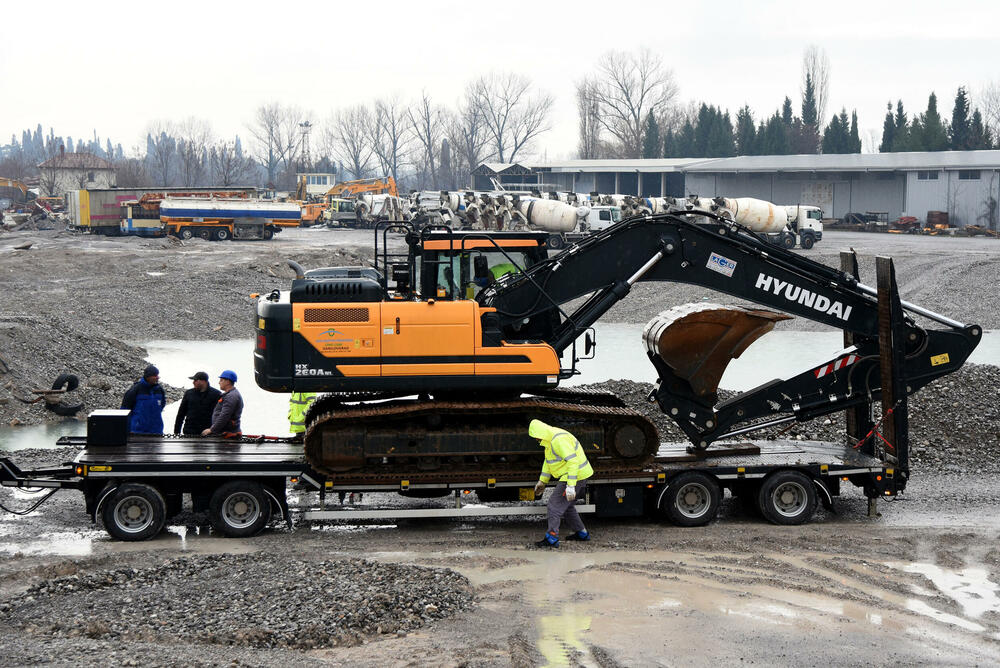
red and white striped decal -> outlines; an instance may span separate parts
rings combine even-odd
[[[860,358],[856,355],[850,354],[831,363],[822,366],[813,371],[817,378],[819,378],[854,363]]]

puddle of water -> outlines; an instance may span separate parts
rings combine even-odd
[[[1000,613],[1000,586],[989,580],[988,570],[982,568],[968,567],[958,571],[947,569],[931,563],[913,563],[902,566],[903,572],[920,574],[927,578],[937,589],[957,602],[968,617],[978,618],[988,612]],[[898,568],[899,564],[891,564]]]
[[[906,605],[907,609],[918,614],[934,619],[937,621],[956,626],[963,629],[974,632],[981,632],[985,630],[983,626],[960,617],[937,610],[925,602],[920,600],[910,599]]]
[[[105,534],[99,530],[80,532],[58,532],[41,534],[37,540],[25,543],[0,543],[0,552],[8,555],[21,554],[27,556],[51,555],[56,556],[90,556],[93,552],[94,539]]]

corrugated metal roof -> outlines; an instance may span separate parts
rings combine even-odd
[[[705,158],[670,158],[666,159],[615,159],[593,160],[569,160],[544,163],[524,163],[535,171],[543,170],[553,172],[678,172],[689,166],[704,162]]]
[[[687,167],[683,171],[695,173],[738,172],[863,171],[902,171],[948,169],[1000,169],[1000,150],[973,151],[910,152],[900,153],[803,155],[744,156],[705,160]]]

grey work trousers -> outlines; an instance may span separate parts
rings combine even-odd
[[[575,500],[572,504],[565,498],[565,492],[567,485],[565,481],[559,481],[548,500],[547,505],[548,532],[558,536],[561,522],[565,520],[567,528],[572,534],[586,529],[579,514],[575,508]],[[586,487],[586,481],[577,481],[576,488],[577,499],[583,499]]]

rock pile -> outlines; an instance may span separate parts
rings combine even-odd
[[[384,564],[366,560],[302,561],[267,553],[243,555],[201,555],[176,558],[148,568],[123,567],[53,578],[31,587],[22,595],[0,602],[0,620],[8,631],[28,632],[35,636],[76,637],[133,642],[202,644],[262,648],[309,649],[357,644],[381,636],[402,635],[473,606],[474,598],[468,579],[450,570],[409,565]]]

